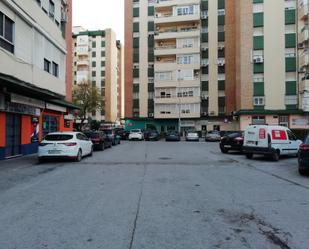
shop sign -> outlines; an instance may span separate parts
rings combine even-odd
[[[182,126],[180,127],[194,127],[195,126],[195,122],[193,121],[181,121],[180,125]]]
[[[12,93],[11,96],[11,102],[22,104],[30,106],[32,106],[44,109],[45,107],[45,102],[37,99],[32,99],[34,98],[27,97]]]
[[[17,103],[7,102],[5,107],[5,111],[8,112],[22,114],[36,116],[40,116],[40,110],[41,109],[30,106],[22,104]]]
[[[309,124],[309,118],[299,118],[297,119],[292,119],[292,125],[295,126],[308,126]]]
[[[73,114],[66,114],[68,115],[64,115],[64,119],[67,120],[74,120],[74,118]]]
[[[49,103],[46,103],[46,109],[57,111],[62,112],[67,112],[66,108],[64,107]]]

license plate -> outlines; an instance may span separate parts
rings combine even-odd
[[[48,154],[53,154],[51,155],[55,154],[58,154],[62,151],[58,150],[50,150],[49,149]]]
[[[247,141],[247,144],[255,144],[255,142],[253,141]]]
[[[231,148],[231,145],[224,145],[225,148]]]

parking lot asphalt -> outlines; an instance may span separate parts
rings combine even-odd
[[[293,157],[282,158],[279,162],[273,162],[263,157],[259,157],[249,160],[239,153],[221,154],[217,143],[193,142],[125,142],[120,145],[83,159],[81,163],[57,161],[37,165],[36,156],[31,156],[0,162],[0,249],[83,249],[87,248],[122,249],[159,249],[256,248],[284,248],[309,249],[309,177],[300,176],[297,171],[297,159]]]

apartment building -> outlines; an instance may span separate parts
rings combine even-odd
[[[298,87],[299,99],[299,109],[308,114],[304,117],[300,117],[298,123],[302,124],[309,125],[309,66],[309,24],[308,20],[309,14],[309,0],[302,0],[298,2],[298,51],[299,61],[298,66],[299,64],[299,83]]]
[[[229,77],[229,84],[227,88],[225,69],[226,65],[225,47],[226,43],[225,34],[225,0],[210,1],[192,0],[131,1],[126,1],[125,34],[126,73],[125,77],[126,85],[126,110],[127,124],[144,128],[156,126],[157,130],[164,131],[171,129],[179,129],[183,131],[193,129],[202,130],[223,129],[235,129],[236,123],[228,112],[233,104],[235,90],[231,86],[235,85],[235,78]],[[228,102],[226,99],[226,91],[233,92],[228,94]]]
[[[306,92],[299,87],[307,83],[299,84],[297,42],[299,25],[297,21],[297,7],[305,9],[308,3],[302,4],[295,0],[248,0],[238,1],[216,0],[159,0],[155,1],[137,0],[126,0],[125,30],[125,50],[126,58],[125,65],[126,99],[127,103],[126,110],[127,126],[140,128],[155,127],[160,131],[180,127],[182,131],[190,129],[202,130],[227,130],[244,129],[250,124],[276,124],[285,125],[295,129],[304,129],[307,120],[306,111],[303,107],[306,99]],[[306,15],[299,16],[299,23],[307,24]]]
[[[239,46],[236,46],[236,62],[237,68],[236,72],[239,76],[237,79],[237,104],[236,108],[239,115],[240,129],[243,130],[248,124],[258,124],[281,125],[288,126],[293,129],[308,129],[308,122],[300,103],[299,87],[297,39],[298,34],[297,11],[298,2],[295,0],[282,0],[278,1],[264,0],[254,0],[252,1],[241,1],[236,8],[236,26]],[[247,24],[252,22],[252,26]]]
[[[31,0],[27,1],[17,0],[6,0],[0,2],[0,128],[0,159],[33,153],[37,151],[38,143],[43,136],[50,132],[72,130],[73,118],[72,111],[75,107],[65,100],[67,94],[66,73],[67,54],[66,35],[72,33],[67,25],[67,20],[71,20],[72,1],[58,0]]]
[[[123,79],[121,69],[122,59],[122,48],[120,42],[116,40],[116,35],[114,31],[110,29],[90,31],[86,30],[81,27],[73,27],[73,76],[74,86],[84,81],[89,82],[94,86],[101,90],[102,100],[102,109],[94,113],[89,113],[89,115],[93,120],[111,122],[119,122],[121,118],[121,110],[122,106],[121,99],[121,93],[123,86]]]

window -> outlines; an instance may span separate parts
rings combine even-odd
[[[265,104],[265,98],[263,97],[254,97],[253,100],[253,105],[256,106],[264,106]]]
[[[56,77],[60,76],[59,75],[59,67],[57,63],[53,62],[52,63],[52,74]]]
[[[8,51],[12,53],[14,53],[14,43],[13,39],[14,35],[13,36],[14,28],[14,22],[6,16],[1,12],[0,13],[0,47],[1,47]]]
[[[51,62],[49,60],[45,59],[44,60],[44,71],[45,71],[49,73],[50,73],[51,69],[50,66],[51,68]]]
[[[49,0],[49,16],[52,18],[54,18],[55,10],[55,5],[53,1]]]
[[[192,80],[194,79],[193,70],[187,69],[183,69],[185,70],[179,70],[178,73],[178,80]]]
[[[185,15],[192,15],[194,12],[194,6],[181,6],[183,7],[178,7],[177,10],[177,14],[178,16]]]
[[[296,137],[291,131],[287,130],[288,137],[290,141],[295,141],[298,139]]]
[[[172,80],[172,72],[156,72],[155,76],[156,80],[160,80],[158,81],[163,80],[163,81],[166,80]]]

